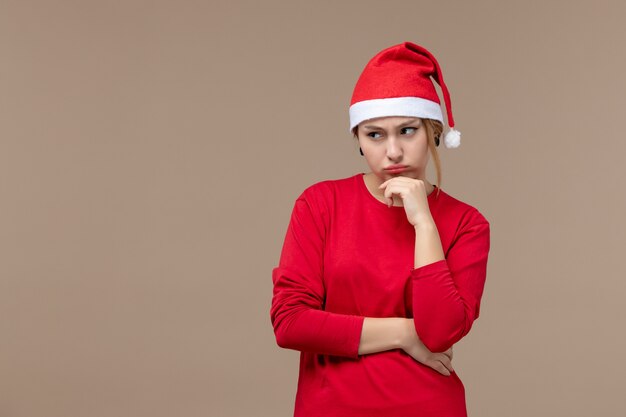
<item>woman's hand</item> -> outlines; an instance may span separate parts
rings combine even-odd
[[[414,325],[413,319],[406,319],[404,329],[404,336],[401,341],[401,348],[408,354],[416,360],[424,365],[428,366],[446,376],[449,376],[451,372],[454,372],[451,362],[452,356],[452,347],[443,353],[432,352],[422,343],[417,334]]]
[[[428,203],[426,190],[426,186],[423,180],[400,176],[396,176],[382,183],[379,188],[384,190],[384,196],[390,207],[393,203],[393,194],[397,194],[402,198],[404,207],[408,220],[414,227],[425,222],[433,222]]]

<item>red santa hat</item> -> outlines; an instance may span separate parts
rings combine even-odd
[[[434,56],[425,48],[410,42],[404,42],[381,51],[368,62],[356,84],[349,107],[350,131],[361,122],[373,118],[389,116],[404,116],[434,119],[444,123],[439,98],[431,77],[440,85],[443,95],[450,129],[444,138],[446,148],[455,148],[460,146],[460,132],[454,129],[454,124],[449,93],[444,82],[440,66]]]

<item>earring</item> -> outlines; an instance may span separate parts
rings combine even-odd
[[[363,156],[364,156],[364,154],[361,147],[359,147],[360,154]]]

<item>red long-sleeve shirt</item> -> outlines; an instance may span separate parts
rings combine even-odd
[[[490,239],[489,222],[477,209],[452,197],[440,189],[428,195],[428,204],[442,243],[445,259],[414,269],[415,230],[408,220],[403,206],[389,207],[370,193],[364,182],[363,172],[347,178],[321,181],[305,189],[295,202],[282,249],[279,265],[272,270],[273,292],[270,315],[278,346],[301,351],[294,417],[462,417],[467,416],[464,387],[456,372],[446,376],[417,361],[400,349],[364,355],[357,354],[364,317],[413,317],[419,339],[433,352],[443,352],[467,334],[478,316],[485,282]]]

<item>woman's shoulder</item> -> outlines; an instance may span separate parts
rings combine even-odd
[[[351,176],[332,179],[327,179],[319,180],[305,187],[300,196],[301,198],[324,199],[331,198],[335,196],[337,192],[345,193],[354,190],[354,184],[360,174],[351,175]]]
[[[351,176],[332,179],[324,179],[316,181],[305,187],[296,200],[307,206],[312,210],[327,216],[331,216],[337,205],[338,200],[346,201],[351,199],[358,190],[358,183],[357,182],[359,173]]]
[[[483,212],[475,206],[467,201],[452,195],[442,189],[437,199],[440,207],[440,211],[457,220],[461,224],[463,223],[468,224],[485,223],[490,224]]]

